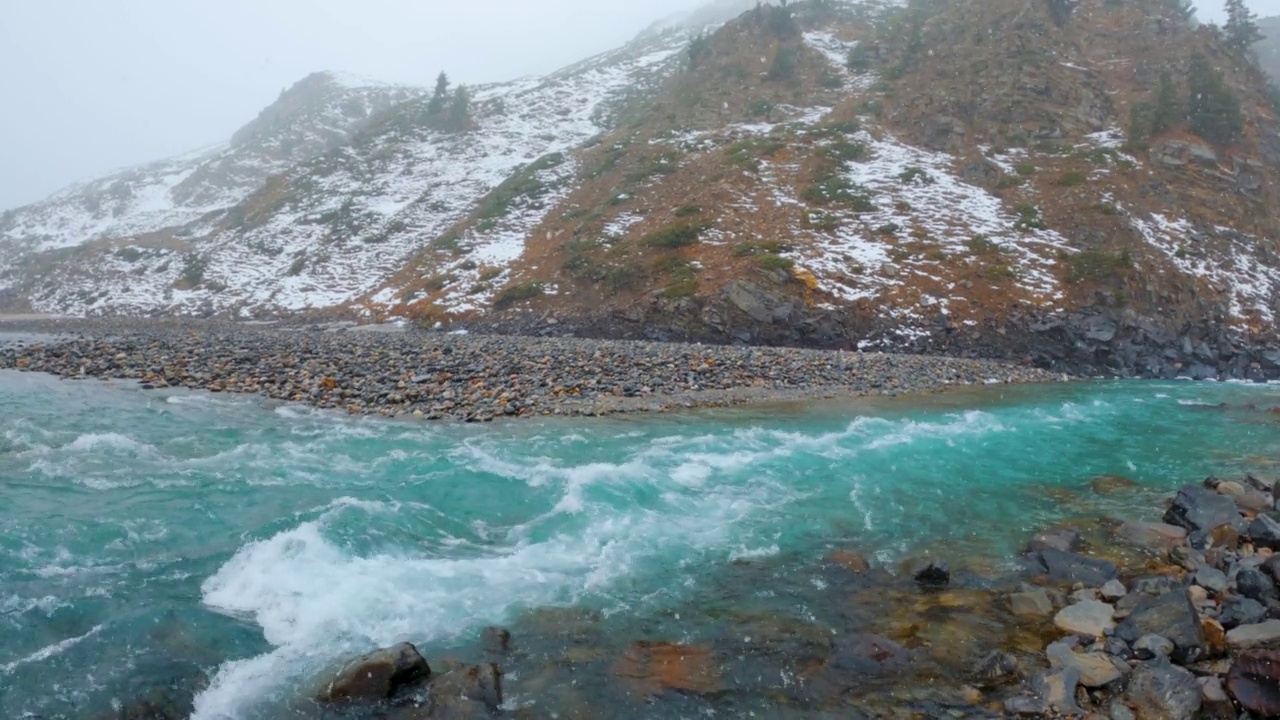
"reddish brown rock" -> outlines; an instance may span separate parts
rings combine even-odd
[[[870,571],[870,566],[867,560],[862,556],[855,552],[847,550],[835,550],[826,556],[825,562],[829,564],[838,566],[854,573],[864,573]]]
[[[714,662],[712,651],[706,647],[664,643],[639,642],[633,645],[615,662],[612,669],[613,675],[627,682],[636,692],[647,695],[659,694],[665,691],[676,691],[698,695],[714,693],[723,689],[723,684]]]
[[[1264,717],[1272,717],[1280,715],[1280,651],[1270,650],[1250,650],[1243,653],[1236,659],[1227,676],[1226,685],[1228,691],[1242,707],[1251,712]]]

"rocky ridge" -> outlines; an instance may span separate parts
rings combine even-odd
[[[1280,167],[1280,127],[1259,71],[1229,52],[1213,29],[1189,27],[1160,0],[1073,3],[958,0],[945,3],[811,2],[653,27],[628,46],[543,78],[477,89],[473,128],[449,134],[424,124],[422,98],[391,106],[325,154],[289,166],[237,204],[176,230],[99,242],[56,253],[17,253],[8,296],[38,309],[77,314],[161,314],[257,317],[314,312],[505,332],[894,350],[1013,359],[1078,372],[1174,377],[1276,378],[1274,325],[1280,276],[1275,176]],[[1188,94],[1188,57],[1202,55],[1240,103],[1245,130],[1229,143],[1197,136],[1180,120],[1136,146],[1126,135],[1134,108],[1152,98],[1166,69],[1179,96]],[[270,111],[240,138],[271,134]]]

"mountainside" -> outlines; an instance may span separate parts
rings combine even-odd
[[[627,46],[543,78],[476,88],[465,123],[445,128],[429,94],[394,88],[343,88],[366,104],[343,101],[342,121],[317,104],[284,97],[217,154],[145,168],[131,199],[88,213],[85,188],[6,215],[0,231],[11,295],[37,309],[71,313],[219,314],[257,318],[307,310],[521,331],[977,353],[1127,372],[1207,374],[1228,367],[1238,376],[1269,360],[1240,350],[1273,343],[1280,274],[1277,174],[1280,170],[1280,127],[1260,72],[1229,52],[1213,28],[1192,28],[1163,0],[935,0],[909,4],[812,2],[750,9],[720,26],[745,4],[732,0],[684,22],[657,24]],[[290,118],[320,118],[305,122],[316,142],[299,141]],[[87,186],[104,195],[117,179]],[[229,165],[242,172],[199,173]]]
[[[1280,16],[1259,19],[1258,23],[1262,32],[1266,37],[1255,46],[1261,66],[1274,82],[1280,84]]]

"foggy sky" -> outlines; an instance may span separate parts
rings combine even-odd
[[[13,0],[0,6],[0,210],[34,202],[72,183],[91,179],[116,169],[174,155],[224,141],[293,83],[316,70],[341,70],[398,83],[429,85],[440,70],[466,83],[498,81],[550,71],[624,43],[653,21],[706,3],[699,0],[319,0]],[[1202,20],[1221,21],[1220,1],[1200,0]],[[1280,0],[1249,0],[1259,14],[1277,13]]]

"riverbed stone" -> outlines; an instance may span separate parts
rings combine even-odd
[[[1228,586],[1228,580],[1226,574],[1220,570],[1208,565],[1204,565],[1197,569],[1194,578],[1195,584],[1204,588],[1209,591],[1218,594],[1225,592]]]
[[[1152,634],[1163,637],[1173,642],[1175,649],[1171,656],[1174,661],[1183,664],[1194,662],[1204,655],[1206,642],[1198,614],[1186,591],[1172,591],[1159,596],[1149,597],[1141,601],[1133,610],[1116,628],[1116,635],[1130,643],[1134,643],[1144,636]]]
[[[1168,658],[1159,657],[1138,665],[1131,676],[1125,698],[1137,711],[1137,716],[1143,719],[1192,720],[1202,705],[1202,690],[1195,676],[1188,671],[1171,663]]]
[[[1157,657],[1168,657],[1172,655],[1175,648],[1173,642],[1161,636],[1154,634],[1148,634],[1141,637],[1133,643],[1133,650],[1139,660],[1148,660]]]
[[[1185,542],[1187,538],[1187,532],[1185,528],[1165,523],[1158,523],[1135,521],[1126,521],[1119,526],[1116,531],[1117,537],[1141,548],[1159,552],[1165,552]]]
[[[1270,515],[1260,513],[1248,527],[1247,535],[1257,547],[1263,547],[1273,550],[1280,550],[1280,522]]]
[[[656,695],[668,690],[673,690],[696,695],[716,692],[725,687],[715,663],[711,649],[703,646],[656,642],[636,642],[613,664],[612,673],[623,680],[638,693],[645,695]]]
[[[432,698],[459,698],[480,703],[491,710],[497,710],[503,702],[502,670],[495,664],[488,663],[455,670],[434,678],[428,687],[428,691]]]
[[[1258,569],[1249,568],[1238,571],[1235,579],[1237,590],[1241,596],[1253,599],[1265,605],[1275,604],[1280,598],[1280,593],[1271,577]]]
[[[390,698],[403,687],[430,677],[432,671],[426,661],[412,644],[402,643],[395,646],[374,651],[353,661],[343,668],[321,691],[318,697],[324,703],[377,701]]]
[[[1062,552],[1074,552],[1080,550],[1083,546],[1083,540],[1080,532],[1075,527],[1061,527],[1037,533],[1028,544],[1027,553],[1037,553],[1047,550],[1056,550]]]
[[[1236,715],[1234,707],[1221,679],[1215,676],[1199,677],[1202,696],[1202,703],[1199,718],[1203,720],[1236,720]]]
[[[1025,592],[1013,593],[1010,597],[1011,612],[1016,616],[1030,618],[1040,618],[1052,616],[1054,609],[1054,604],[1045,589],[1035,589]]]
[[[1237,597],[1229,600],[1224,604],[1218,618],[1224,627],[1229,630],[1238,626],[1260,623],[1266,617],[1267,611],[1266,607],[1252,598]]]
[[[1273,717],[1280,716],[1280,650],[1246,650],[1236,658],[1226,678],[1225,685],[1228,692],[1242,707],[1260,717]]]
[[[1099,587],[1118,575],[1117,567],[1109,561],[1096,559],[1077,554],[1053,549],[1046,549],[1038,553],[1039,564],[1052,581],[1069,584],[1081,583],[1090,587]]]
[[[1066,607],[1055,616],[1054,623],[1060,629],[1069,633],[1101,637],[1116,627],[1114,620],[1114,609],[1111,605],[1094,600],[1090,600]]]
[[[1052,668],[1074,668],[1079,674],[1081,685],[1090,688],[1098,688],[1109,684],[1121,678],[1123,674],[1112,659],[1101,653],[1078,653],[1074,650],[1075,642],[1058,641],[1049,645],[1045,652]]]
[[[1280,620],[1272,619],[1260,623],[1248,625],[1241,625],[1228,632],[1226,637],[1228,645],[1234,650],[1243,650],[1280,643]]]
[[[1199,531],[1207,533],[1220,526],[1227,525],[1241,532],[1245,529],[1239,510],[1233,499],[1196,485],[1188,485],[1179,490],[1171,506],[1163,518],[1166,523],[1184,528],[1189,532]]]

